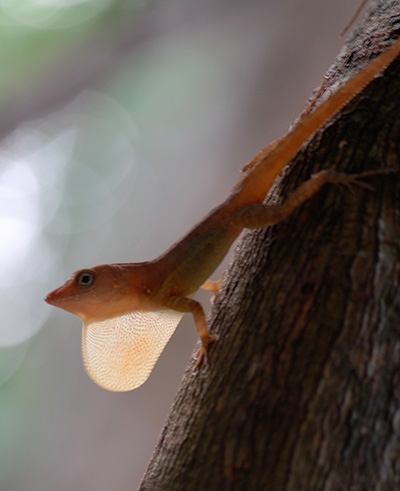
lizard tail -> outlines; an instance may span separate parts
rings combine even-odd
[[[302,118],[289,132],[286,136],[269,145],[258,154],[243,170],[243,175],[234,188],[231,197],[231,203],[238,207],[262,202],[266,196],[276,178],[287,164],[291,161],[306,141],[359,93],[376,77],[384,71],[400,54],[400,37],[393,44],[356,75],[347,82],[311,113]]]

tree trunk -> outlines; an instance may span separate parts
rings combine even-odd
[[[327,186],[285,222],[269,229],[247,233],[236,252],[235,258],[213,307],[211,330],[219,338],[210,350],[208,363],[195,374],[189,368],[183,380],[160,440],[140,488],[144,491],[221,490],[271,491],[400,490],[400,260],[399,177],[394,174],[374,177],[368,181],[375,191],[357,187],[350,191]],[[397,60],[302,149],[283,178],[281,195],[285,196],[313,173],[324,167],[351,173],[370,169],[400,167],[400,60]],[[328,97],[330,92],[388,46],[400,31],[400,5],[398,0],[383,0],[378,3],[328,73],[321,96]]]

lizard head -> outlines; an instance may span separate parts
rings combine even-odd
[[[124,269],[115,265],[102,265],[89,269],[85,269],[75,272],[62,286],[48,294],[45,300],[49,304],[67,311],[75,315],[85,322],[91,320],[101,320],[108,317],[116,315],[126,310],[126,304],[128,297],[126,293],[128,286]],[[129,303],[132,310],[132,299]]]
[[[64,285],[48,294],[45,300],[49,304],[67,311],[79,317],[83,321],[82,348],[84,364],[89,375],[99,386],[112,391],[124,391],[131,390],[139,386],[147,379],[163,349],[172,335],[183,314],[149,303],[149,290],[141,286],[147,268],[145,263],[132,265],[105,265],[78,271],[69,278]]]

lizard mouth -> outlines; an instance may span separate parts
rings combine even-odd
[[[44,298],[45,302],[51,305],[53,305],[55,301],[56,293],[57,290],[55,290],[51,292]]]
[[[45,302],[51,305],[56,306],[62,301],[65,296],[65,291],[64,287],[62,287],[57,289],[50,292],[45,298]],[[62,293],[61,295],[59,294]]]

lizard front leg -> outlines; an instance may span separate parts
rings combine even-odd
[[[209,347],[215,340],[210,334],[208,329],[204,311],[200,303],[188,297],[170,296],[165,302],[165,306],[175,311],[187,313],[192,313],[195,323],[202,345],[200,349],[196,363],[195,368],[199,366],[207,353]]]
[[[213,281],[208,279],[200,286],[201,289],[212,292],[213,294],[213,298],[212,296],[211,302],[213,302],[213,300],[219,291],[222,281],[222,280],[217,281]]]

